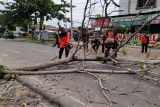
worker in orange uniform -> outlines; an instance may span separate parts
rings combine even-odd
[[[68,32],[63,28],[65,27],[61,27],[59,28],[60,32],[58,36],[59,44],[60,42],[59,46],[60,50],[59,51],[59,59],[63,58],[62,57],[62,55],[65,48],[65,57],[68,57],[69,53],[70,48],[69,50],[68,45],[70,40],[70,36]]]
[[[110,30],[108,33],[108,38],[112,38],[112,40],[115,36],[113,30]]]
[[[149,43],[149,35],[145,34],[147,33],[145,31],[141,39],[142,51],[141,52],[143,53],[145,49],[145,53],[147,53],[147,51]]]

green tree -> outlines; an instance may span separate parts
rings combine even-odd
[[[34,14],[35,21],[38,18],[40,18],[40,28],[38,29],[42,30],[44,21],[45,16],[46,18],[46,20],[51,20],[49,19],[56,18],[60,19],[64,18],[64,13],[67,12],[66,7],[69,7],[69,5],[65,0],[61,0],[61,4],[57,4],[53,2],[55,1],[49,0],[13,0],[13,2],[9,3],[5,2],[1,2],[1,4],[5,6],[6,10],[0,11],[7,15],[6,21],[8,18],[11,22],[12,21],[18,25],[24,26],[25,25],[32,22],[32,15]]]
[[[26,0],[12,0],[14,1],[10,3],[8,2],[1,2],[2,6],[3,4],[5,8],[5,10],[1,10],[1,13],[5,16],[4,20],[4,24],[6,27],[15,26],[20,26],[26,28],[27,28],[27,26],[31,21],[31,15],[33,12],[34,10],[35,12],[34,4],[31,3],[33,2],[28,2],[27,0],[25,4],[24,1]]]
[[[101,14],[96,14],[96,18],[100,18],[101,16]]]
[[[40,19],[40,30],[42,30],[42,26],[44,22],[44,19],[45,15],[47,20],[54,18],[56,18],[60,19],[64,18],[64,14],[62,13],[68,12],[66,9],[66,7],[70,7],[68,6],[70,5],[65,2],[67,1],[61,0],[62,4],[56,4],[51,0],[36,0],[36,3],[37,9],[36,9],[39,14],[39,16],[38,16]]]
[[[5,26],[5,22],[6,16],[4,14],[0,14],[0,26],[3,27]]]

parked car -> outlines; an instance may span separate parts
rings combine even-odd
[[[17,38],[13,35],[15,34],[11,31],[7,31],[3,33],[5,34],[2,36],[6,39],[12,39]]]

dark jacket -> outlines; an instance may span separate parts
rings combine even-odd
[[[84,33],[82,35],[82,39],[83,43],[87,43],[89,41],[89,37],[88,34]]]
[[[97,39],[95,39],[92,41],[90,42],[93,44],[97,46],[101,45],[100,41],[98,40],[100,39],[95,38]]]

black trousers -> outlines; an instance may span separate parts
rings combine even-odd
[[[102,46],[102,53],[104,53],[105,49],[105,40],[107,39],[103,39]]]
[[[105,57],[108,57],[110,55],[110,51],[111,47],[106,47],[105,53]]]
[[[106,44],[102,43],[102,53],[104,53],[105,49],[105,45]]]
[[[140,52],[144,53],[144,49],[146,54],[147,53],[148,45],[148,43],[142,43],[142,51]]]
[[[92,48],[93,48],[95,52],[99,49],[99,45],[93,45]]]
[[[64,48],[60,48],[59,53],[59,59],[63,58],[62,57],[62,55],[65,48],[65,57],[68,57],[69,53],[69,49],[66,47]]]

